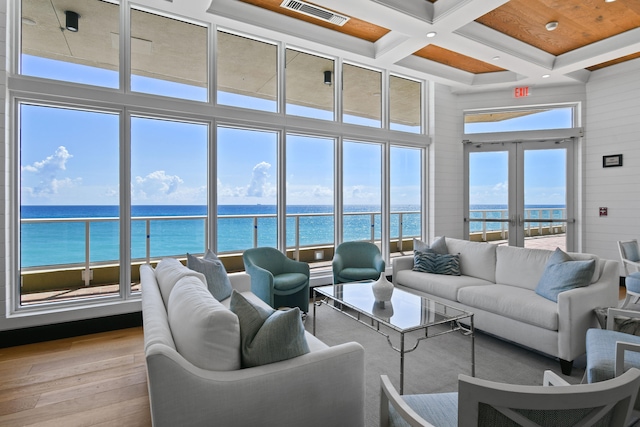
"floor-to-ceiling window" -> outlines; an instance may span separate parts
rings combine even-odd
[[[131,259],[135,263],[167,256],[183,256],[187,253],[205,253],[206,247],[207,190],[208,126],[204,124],[182,122],[173,120],[140,117],[134,116],[131,120]]]
[[[219,126],[217,130],[217,209],[218,214],[217,235],[217,251],[222,253],[242,251],[251,247],[262,246],[277,247],[277,210],[278,188],[277,184],[278,170],[278,140],[279,136],[277,132]]]
[[[343,165],[342,172],[343,186],[342,190],[343,206],[343,233],[342,237],[343,241],[350,241],[365,240],[373,242],[379,242],[381,238],[382,181],[382,144],[352,141],[343,141]]]
[[[82,293],[65,292],[70,287],[81,288],[92,283],[111,285],[99,294],[119,294],[120,271],[118,263],[120,258],[119,233],[119,115],[97,110],[80,110],[40,104],[22,103],[19,110],[21,135],[19,157],[20,179],[20,251],[19,264],[21,285],[19,295],[21,304],[83,298]],[[94,276],[93,267],[97,265],[110,266],[101,270],[105,274]],[[51,280],[43,280],[46,275]]]
[[[296,256],[300,258],[300,249],[312,247],[317,248],[306,260],[310,262],[321,262],[329,260],[332,251],[324,249],[334,246],[334,167],[335,139],[331,138],[313,137],[288,133],[286,141],[286,199],[287,203],[286,212],[287,216],[286,227],[287,231],[286,240],[286,246],[296,251]]]
[[[16,73],[9,86],[17,126],[11,137],[20,155],[15,155],[17,239],[12,243],[20,255],[9,275],[18,301],[13,308],[22,309],[30,293],[30,309],[38,310],[36,302],[92,303],[96,297],[137,298],[139,264],[214,249],[233,270],[241,269],[241,251],[253,246],[272,246],[313,264],[317,272],[327,268],[336,242],[351,240],[376,241],[386,253],[403,250],[400,240],[423,233],[422,214],[426,140],[424,133],[426,84],[418,80],[347,62],[342,58],[243,33],[140,6],[97,0],[44,4],[37,0],[21,0],[20,48],[16,53]],[[76,12],[79,18],[74,29],[61,28],[68,12]],[[44,293],[55,290],[56,298]]]

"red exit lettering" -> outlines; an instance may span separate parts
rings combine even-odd
[[[514,94],[515,98],[525,97],[529,96],[530,92],[529,91],[529,87],[527,86],[523,87],[516,87],[514,90]]]

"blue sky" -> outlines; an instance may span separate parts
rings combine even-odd
[[[22,205],[115,205],[119,203],[119,119],[117,115],[47,107],[24,105],[21,110],[22,130],[21,163]],[[207,125],[173,122],[144,118],[132,118],[131,191],[133,204],[180,204],[203,205],[207,203]],[[277,133],[225,128],[219,128],[216,192],[219,204],[275,204],[277,189]],[[287,200],[289,204],[333,204],[334,140],[288,135]],[[381,205],[381,145],[344,141],[344,204]],[[420,204],[420,150],[393,147],[391,157],[391,204]],[[78,65],[23,55],[23,73],[28,74],[117,88],[117,73]],[[537,164],[555,167],[542,173],[528,174],[526,180],[531,203],[564,204],[564,176],[547,171],[565,171],[555,153],[535,154],[527,166],[536,171]],[[471,203],[503,204],[507,181],[502,159],[491,154],[480,164],[475,164],[471,192]],[[134,77],[132,85],[138,90],[150,93],[185,96],[191,99],[207,99],[203,88],[189,88],[160,80]],[[545,114],[525,117],[498,123],[510,127],[555,126],[567,117]],[[242,105],[248,101],[229,94],[218,94],[222,103]],[[271,109],[269,102],[263,108]]]

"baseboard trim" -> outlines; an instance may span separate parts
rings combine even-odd
[[[142,326],[142,312],[135,312],[118,315],[63,323],[4,331],[0,331],[0,348],[4,348],[72,337],[140,326]]]

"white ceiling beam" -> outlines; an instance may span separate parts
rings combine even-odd
[[[554,66],[555,71],[566,73],[589,67],[635,53],[640,51],[640,27],[611,37],[568,52],[557,57]]]

